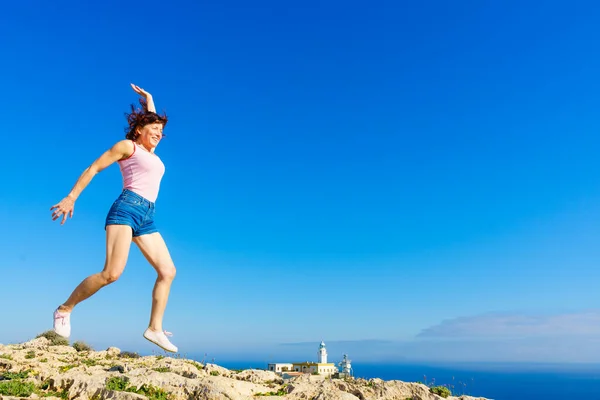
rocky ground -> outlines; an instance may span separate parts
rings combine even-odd
[[[213,364],[202,365],[194,361],[177,357],[147,356],[143,357],[114,348],[101,351],[93,351],[66,345],[59,345],[43,336],[24,343],[0,346],[0,399],[45,398],[49,400],[75,399],[86,400],[115,399],[132,400],[139,399],[162,400],[197,399],[256,399],[268,396],[275,396],[282,399],[323,400],[359,400],[383,399],[406,400],[429,400],[440,399],[444,397],[433,393],[431,388],[423,384],[393,381],[354,379],[331,379],[316,375],[305,375],[285,381],[273,372],[260,370],[233,371]],[[483,399],[466,396],[456,397],[450,396],[446,399],[474,400]]]

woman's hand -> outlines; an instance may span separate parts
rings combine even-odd
[[[148,106],[148,111],[152,112],[156,112],[152,96],[151,94],[138,86],[132,83],[131,82],[131,86],[135,92],[146,99],[146,102]]]
[[[148,92],[136,85],[132,83],[131,85],[134,91],[140,95],[147,99],[152,97],[152,95]]]
[[[69,196],[68,196],[63,199],[57,204],[52,206],[50,210],[55,210],[52,214],[52,220],[54,221],[62,216],[61,226],[66,222],[67,216],[73,219],[74,204],[75,200]]]

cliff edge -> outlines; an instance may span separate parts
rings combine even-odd
[[[398,381],[369,380],[352,378],[336,379],[314,375],[303,375],[285,381],[273,372],[261,370],[250,370],[234,371],[212,364],[203,365],[195,361],[178,357],[148,356],[141,357],[134,353],[125,352],[113,347],[100,351],[94,351],[81,344],[72,346],[61,344],[42,336],[24,343],[0,346],[0,400],[44,398],[48,400],[98,400],[102,399],[131,400],[143,399],[158,400],[202,399],[223,400],[260,399],[267,396],[285,400],[381,400],[385,399],[404,400],[435,400],[439,399],[486,400],[469,396],[453,397],[445,389],[433,389],[423,384]]]

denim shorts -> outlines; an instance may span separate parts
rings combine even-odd
[[[120,195],[112,205],[107,215],[105,223],[105,230],[107,225],[129,225],[132,229],[133,237],[159,232],[154,222],[155,208],[155,204],[130,190],[124,189]]]

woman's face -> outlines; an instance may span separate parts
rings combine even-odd
[[[144,126],[144,127],[138,130],[139,135],[136,141],[141,144],[148,149],[154,149],[158,144],[162,138],[163,124],[158,122],[156,122]]]

